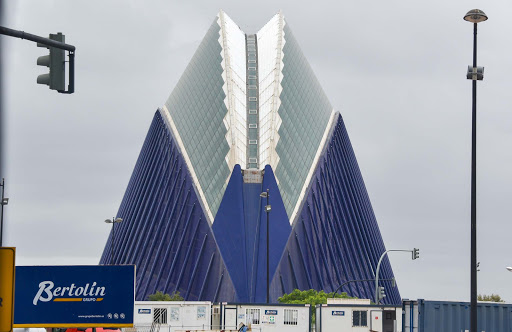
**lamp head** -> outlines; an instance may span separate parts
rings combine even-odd
[[[512,272],[512,267],[506,267],[506,269],[510,272]]]
[[[113,222],[109,219],[107,219],[103,222],[107,223],[111,223]]]
[[[260,197],[265,198],[268,196],[267,192],[262,192],[260,195]]]
[[[117,218],[113,221],[116,223],[119,223],[123,221],[123,219],[121,218]]]
[[[486,14],[481,10],[477,9],[472,9],[474,10],[470,10],[464,17],[464,20],[474,23],[479,23],[487,20],[488,18]]]

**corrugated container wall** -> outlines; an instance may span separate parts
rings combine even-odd
[[[403,332],[461,332],[469,331],[470,321],[470,304],[466,302],[438,301],[431,301],[420,299],[416,301],[403,300],[404,325]],[[477,311],[478,319],[478,332],[510,332],[512,329],[512,304],[503,303],[479,302]]]

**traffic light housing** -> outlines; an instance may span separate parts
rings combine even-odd
[[[49,51],[49,55],[38,57],[37,61],[37,65],[49,67],[49,73],[44,74],[37,76],[37,83],[40,84],[48,85],[50,89],[60,91],[65,91],[65,50],[38,43],[37,46],[47,48]],[[65,43],[65,36],[60,32],[56,34],[50,34],[49,39]]]
[[[385,292],[385,288],[383,286],[379,286],[378,289],[378,294],[377,292],[378,298],[377,304],[383,299],[386,297]]]
[[[414,248],[413,251],[412,255],[412,259],[414,260],[419,258],[419,250],[418,248]]]

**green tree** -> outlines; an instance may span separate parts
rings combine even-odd
[[[497,294],[486,295],[478,294],[477,300],[479,301],[492,302],[506,302]]]
[[[173,295],[165,294],[161,291],[158,291],[154,294],[152,294],[148,295],[148,301],[184,301],[184,298],[181,296],[179,291],[171,293]]]
[[[284,294],[283,296],[278,298],[279,303],[298,304],[311,304],[311,311],[312,315],[311,320],[313,326],[315,323],[315,308],[317,304],[327,304],[327,298],[344,298],[349,299],[356,298],[348,296],[346,292],[340,294],[332,292],[330,293],[326,293],[322,290],[323,291],[317,291],[312,289],[301,291],[297,289],[288,294]]]

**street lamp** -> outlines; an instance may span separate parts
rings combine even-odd
[[[112,228],[111,247],[111,261],[110,265],[113,265],[114,255],[114,224],[119,223],[121,223],[123,220],[120,218],[114,218],[110,219],[107,219],[106,218],[105,223],[112,224]]]
[[[464,16],[464,20],[473,23],[474,36],[473,41],[473,66],[468,68],[467,78],[472,80],[472,149],[471,172],[471,267],[470,271],[471,279],[470,294],[471,292],[470,328],[470,332],[477,332],[477,260],[476,256],[477,250],[476,225],[476,86],[477,80],[483,80],[483,67],[477,67],[477,24],[488,19],[487,15],[482,11],[478,9],[472,9]]]
[[[269,189],[267,189],[266,192],[262,192],[259,197],[266,198],[265,213],[266,211],[266,266],[266,303],[269,303],[269,214],[271,210],[271,206],[269,202]]]
[[[512,272],[512,267],[506,267],[506,269],[510,272]]]
[[[2,177],[2,182],[0,185],[1,188],[2,186],[1,196],[0,207],[1,205],[0,220],[0,247],[4,246],[3,245],[3,240],[2,242],[3,234],[3,218],[4,206],[8,204],[8,202],[9,198],[4,197],[5,181],[4,177],[3,179]]]
[[[380,266],[383,259],[387,254],[389,252],[398,252],[396,251],[405,252],[411,252],[412,254],[412,260],[418,259],[419,257],[419,249],[417,248],[412,249],[414,250],[400,249],[393,249],[385,251],[381,256],[378,262],[376,271],[375,284],[375,303],[378,304],[385,296],[384,291],[384,287],[380,287],[378,286]]]

